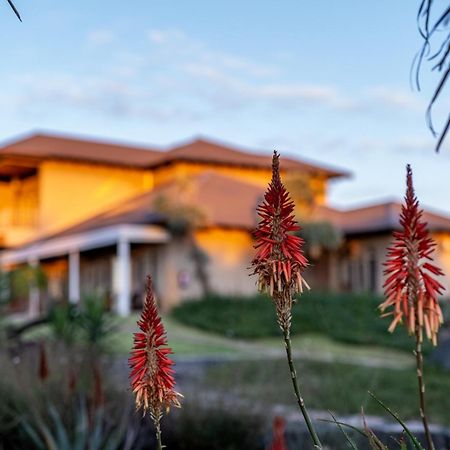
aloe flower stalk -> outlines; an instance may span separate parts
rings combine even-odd
[[[256,254],[252,262],[253,274],[258,275],[258,287],[261,292],[268,293],[274,303],[278,323],[283,333],[288,363],[295,394],[298,404],[316,448],[321,449],[321,444],[305,405],[300,389],[297,375],[292,355],[292,347],[290,335],[293,299],[293,295],[303,292],[303,287],[310,289],[303,277],[303,270],[309,265],[302,251],[303,240],[292,233],[300,230],[294,215],[294,204],[281,180],[279,164],[279,156],[275,150],[272,161],[272,178],[262,204],[258,206],[257,211],[261,219],[257,228],[254,232]]]
[[[39,363],[38,374],[39,378],[43,383],[49,376],[49,371],[47,354],[44,342],[41,342],[39,348]]]
[[[254,232],[257,252],[252,263],[254,274],[258,274],[258,287],[260,291],[268,293],[275,304],[278,322],[281,329],[289,335],[291,324],[291,313],[294,294],[303,292],[304,287],[310,289],[302,275],[303,270],[309,265],[302,251],[303,239],[291,233],[301,230],[294,217],[294,204],[281,180],[279,168],[279,155],[274,151],[272,166],[272,179],[268,189],[265,194],[263,203],[257,207],[257,212],[261,219],[258,227]]]
[[[442,270],[433,264],[432,254],[436,245],[429,233],[426,222],[422,218],[423,212],[419,207],[419,203],[414,191],[411,166],[407,164],[407,187],[400,217],[401,230],[394,233],[394,242],[388,249],[385,273],[387,277],[384,284],[386,300],[379,307],[384,316],[394,316],[388,331],[393,332],[398,324],[403,323],[410,334],[415,336],[416,345],[415,349],[419,394],[420,412],[428,444],[429,450],[435,450],[425,412],[425,385],[423,377],[423,365],[422,344],[424,332],[433,345],[437,345],[437,336],[443,317],[437,297],[442,294],[444,288],[435,278],[443,275]]]
[[[157,442],[159,450],[163,448],[161,440],[161,429],[160,424],[164,412],[168,412],[171,406],[180,407],[179,397],[183,397],[175,389],[174,371],[172,367],[174,363],[169,356],[173,352],[167,345],[167,339],[165,330],[158,312],[153,292],[150,275],[147,279],[147,291],[145,304],[140,319],[137,323],[141,331],[134,334],[134,345],[129,359],[131,384],[132,390],[135,395],[136,407],[143,410],[144,416],[148,411],[155,425]]]

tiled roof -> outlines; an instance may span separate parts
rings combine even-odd
[[[317,217],[324,220],[328,220],[348,235],[388,232],[400,229],[399,221],[399,217],[401,210],[401,203],[397,202],[387,202],[385,203],[375,204],[362,207],[344,210],[340,210],[327,207],[320,207],[317,213]],[[443,214],[432,212],[424,209],[423,218],[427,223],[430,231],[450,231],[450,217]]]
[[[160,157],[160,152],[152,149],[113,144],[109,143],[68,137],[55,136],[40,134],[36,134],[27,138],[16,141],[0,148],[0,156],[10,155],[31,157],[38,160],[55,158],[60,159],[78,160],[126,166],[137,166],[144,167],[148,165],[153,161],[155,157]]]
[[[271,168],[271,154],[259,154],[238,149],[233,147],[208,140],[202,139],[193,140],[187,144],[173,147],[165,151],[148,148],[116,144],[91,140],[43,134],[35,134],[0,147],[0,156],[20,156],[32,158],[38,160],[53,158],[58,159],[65,159],[148,168],[170,164],[177,161],[186,161],[258,168]],[[318,173],[330,178],[348,176],[348,172],[326,167],[320,164],[308,163],[295,159],[283,158],[282,168],[289,170],[299,170]]]
[[[259,168],[267,168],[271,166],[272,156],[268,154],[264,155],[232,148],[226,145],[208,140],[198,139],[184,145],[178,146],[162,154],[161,158],[154,161],[151,166],[156,166],[170,163],[179,160],[243,166]],[[283,169],[290,170],[300,170],[309,172],[320,173],[328,177],[336,177],[349,176],[348,172],[326,167],[324,165],[309,163],[302,161],[289,158],[283,157],[281,163]]]

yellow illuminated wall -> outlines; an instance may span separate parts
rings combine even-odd
[[[272,172],[268,169],[257,169],[191,162],[176,162],[166,166],[147,170],[105,165],[85,162],[75,162],[56,160],[46,160],[37,166],[37,175],[29,177],[23,180],[15,179],[9,182],[0,182],[0,244],[11,246],[20,244],[43,234],[60,230],[107,210],[115,205],[167,182],[209,171],[213,171],[264,187],[270,179]],[[321,204],[325,201],[327,179],[318,175],[308,175],[316,201]]]
[[[188,162],[178,162],[169,165],[156,168],[154,172],[154,182],[156,186],[169,182],[175,179],[199,174],[206,171],[214,171],[221,174],[235,178],[239,180],[255,184],[265,188],[271,177],[271,169],[256,169],[212,164]],[[324,175],[309,174],[305,176],[309,179],[311,192],[313,193],[316,203],[321,205],[326,203],[326,195],[327,179]]]
[[[255,278],[249,277],[249,267],[254,253],[252,235],[246,230],[237,230],[218,228],[211,228],[196,233],[196,239],[199,246],[208,254],[209,260],[208,268],[211,279],[211,283],[215,290],[221,293],[234,295],[241,294],[251,294],[255,292]]]
[[[140,170],[90,164],[85,164],[57,161],[48,161],[41,164],[39,171],[39,199],[40,203],[39,218],[39,228],[41,232],[53,231],[85,219],[127,199],[151,189],[153,185],[153,178],[150,172]]]
[[[9,182],[0,182],[0,229],[2,245],[16,245],[31,238],[35,232],[37,226],[39,201],[38,203],[38,180],[37,176],[33,176],[23,179],[14,179]]]

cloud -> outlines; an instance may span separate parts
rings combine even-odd
[[[95,30],[89,32],[86,37],[87,43],[92,46],[95,47],[103,46],[111,43],[115,41],[115,36],[113,32],[105,29]]]
[[[151,90],[139,87],[134,88],[125,83],[112,80],[106,80],[101,77],[88,77],[82,78],[70,76],[63,74],[54,74],[40,77],[23,77],[21,81],[23,94],[17,99],[18,109],[23,112],[58,111],[65,108],[74,108],[119,118],[135,118],[150,119],[160,122],[174,119],[193,120],[198,118],[198,113],[188,108],[158,102]]]
[[[278,67],[271,65],[258,63],[237,55],[211,49],[202,42],[189,36],[181,30],[175,29],[168,29],[164,30],[156,29],[148,31],[148,38],[151,44],[158,47],[160,51],[160,56],[167,57],[166,63],[188,63],[196,65],[206,65],[213,66],[217,69],[230,71],[256,77],[265,77],[275,75],[279,73]]]
[[[368,99],[381,106],[398,109],[419,110],[424,110],[424,103],[415,95],[412,92],[400,89],[384,86],[377,86],[379,87],[371,88],[368,92]]]
[[[38,72],[28,77],[18,77],[20,92],[17,99],[21,111],[41,111],[69,109],[88,111],[108,116],[135,119],[195,121],[246,111],[259,114],[281,114],[309,111],[313,106],[318,114],[326,113],[367,114],[386,109],[393,111],[416,105],[415,99],[406,93],[387,86],[368,88],[360,93],[348,93],[333,84],[317,83],[293,77],[296,72],[244,56],[216,50],[206,43],[192,37],[178,29],[150,29],[142,38],[146,47],[138,52],[125,48],[110,30],[98,29],[87,34],[87,42],[103,56],[93,61],[80,74]],[[105,53],[102,47],[114,42],[114,52]],[[273,59],[268,55],[266,59],[274,62],[277,58],[276,53]]]

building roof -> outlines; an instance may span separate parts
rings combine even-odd
[[[401,211],[401,203],[393,201],[344,210],[340,210],[327,207],[321,207],[318,212],[318,217],[324,220],[328,220],[341,230],[347,235],[367,234],[391,232],[400,229],[399,218]],[[423,219],[427,222],[429,230],[434,232],[445,231],[450,231],[450,217],[440,213],[424,210],[423,215]]]
[[[271,156],[267,154],[259,154],[242,150],[231,146],[204,139],[197,139],[185,144],[172,147],[165,151],[151,148],[117,144],[92,140],[46,134],[35,134],[28,137],[20,139],[0,147],[0,155],[2,159],[14,157],[24,157],[31,158],[38,162],[44,159],[65,159],[146,168],[154,168],[180,161],[186,161],[204,163],[250,167],[255,168],[271,168]],[[319,173],[329,178],[348,176],[348,172],[313,163],[308,163],[295,159],[283,158],[282,167],[287,170],[298,170]]]
[[[62,159],[77,160],[93,162],[129,166],[135,166],[144,167],[150,164],[155,157],[160,157],[160,152],[149,148],[141,148],[77,138],[59,136],[55,136],[44,134],[35,134],[26,138],[15,141],[0,148],[0,156],[24,156],[33,158],[37,160],[56,158],[54,159]]]
[[[151,166],[157,166],[171,163],[175,161],[182,161],[201,162],[259,168],[267,168],[271,167],[272,161],[272,156],[268,154],[259,154],[237,149],[224,144],[203,139],[197,139],[183,145],[177,146],[163,153],[160,159],[156,159]],[[300,170],[310,172],[319,173],[329,178],[337,177],[348,176],[348,172],[331,168],[320,164],[310,163],[290,158],[283,157],[281,161],[281,168],[287,170]]]

